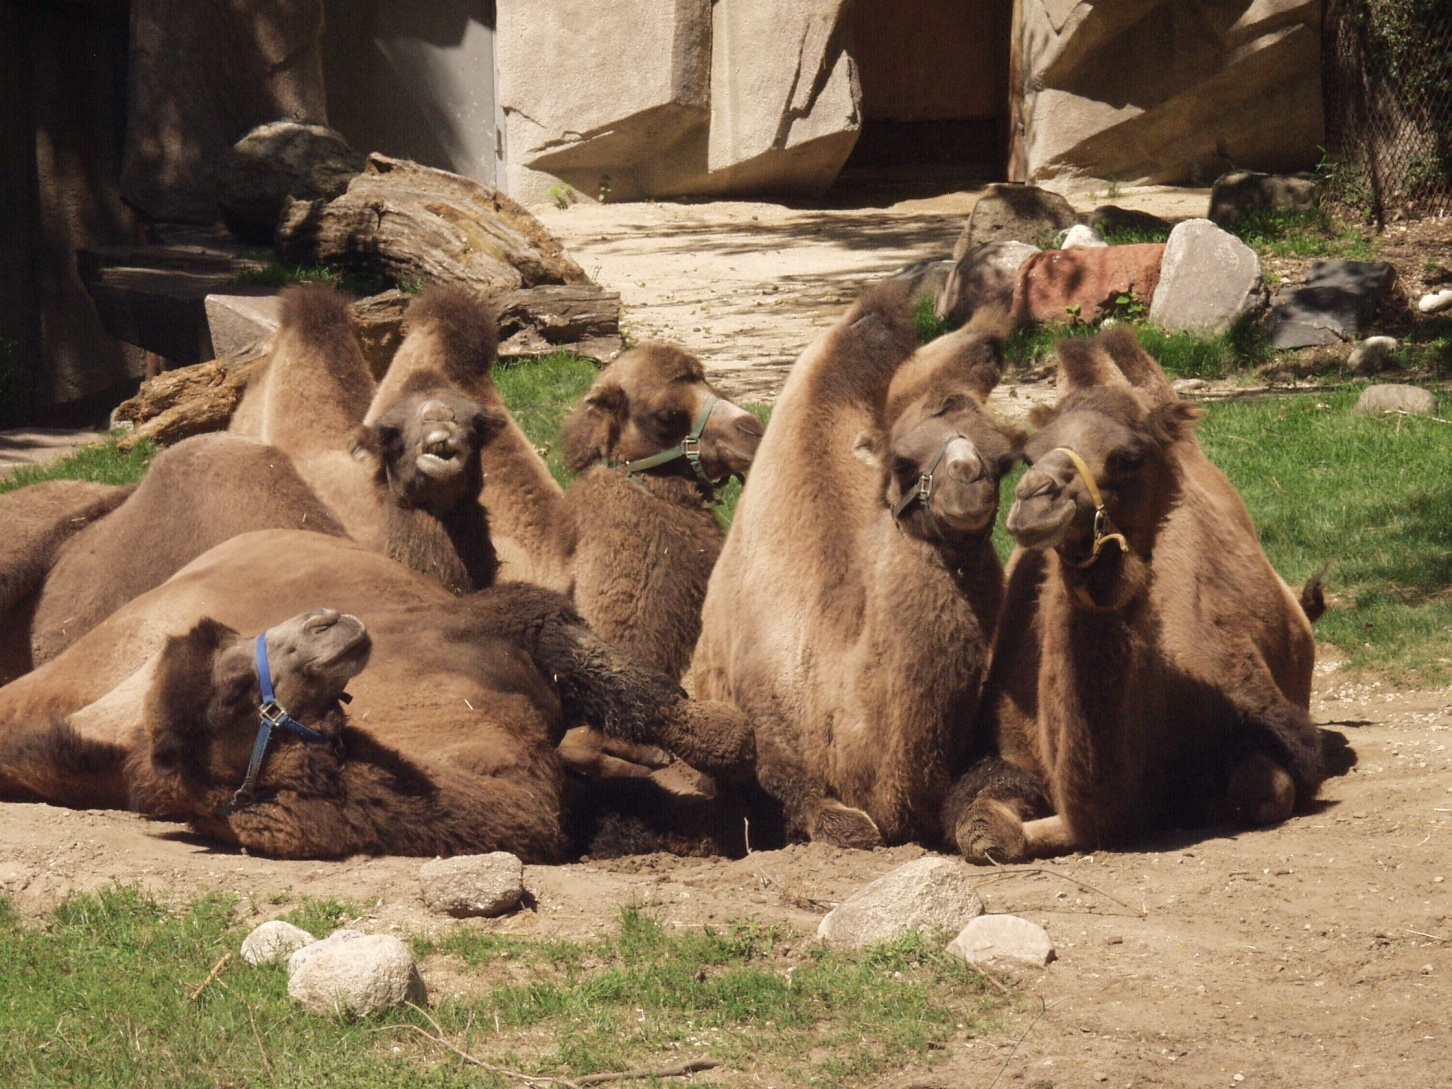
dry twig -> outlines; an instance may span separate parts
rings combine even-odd
[[[270,1082],[275,1085],[276,1079],[272,1068],[256,1021],[255,1012],[249,1007],[249,1017],[253,1033],[257,1043],[265,1071]]]
[[[206,978],[196,988],[189,997],[188,1001],[195,1002],[206,988],[210,984],[217,978],[233,954],[229,950],[215,964]]]
[[[1020,1035],[992,1081],[986,1089],[993,1089],[1001,1078],[1015,1054],[1029,1033],[1046,1013],[1048,1008],[1042,996],[1038,996],[1042,1007],[1039,1012]]]
[[[838,902],[818,899],[796,892],[768,873],[757,858],[750,845],[749,832],[749,820],[744,820],[744,839],[747,855],[757,870],[764,884],[777,888],[791,905],[806,910],[820,911],[824,910],[829,911],[838,906]]]
[[[619,1081],[683,1076],[721,1066],[721,1062],[708,1056],[687,1060],[663,1068],[592,1074],[573,1079],[559,1076],[532,1075],[499,1066],[478,1058],[458,1046],[448,1039],[438,1021],[425,1009],[413,1003],[407,1003],[426,1019],[435,1031],[431,1033],[418,1026],[404,1024],[383,1027],[377,1031],[400,1030],[411,1031],[453,1053],[465,1062],[502,1076],[518,1080],[529,1086],[562,1086],[570,1089]]]
[[[1022,874],[1042,874],[1059,878],[1076,885],[1085,890],[1099,895],[1136,913],[1142,918],[1147,918],[1147,910],[1142,907],[1138,908],[1090,884],[1070,875],[1043,867],[998,867],[993,871],[976,881],[984,882]]]

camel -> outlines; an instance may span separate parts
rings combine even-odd
[[[346,535],[346,527],[301,476],[294,460],[278,447],[244,435],[224,433],[192,437],[160,453],[131,498],[63,544],[0,559],[0,580],[18,576],[22,558],[30,581],[43,582],[34,611],[26,667],[49,660],[127,601],[156,586],[210,548],[241,533],[268,528],[306,529],[330,535]],[[439,372],[420,369],[407,384],[391,391],[392,399],[371,426],[354,424],[348,434],[348,477],[370,510],[367,543],[461,593],[491,584],[497,571],[486,515],[477,498],[481,486],[480,449],[500,432],[503,420],[457,392]],[[322,329],[306,358],[346,357],[357,348],[351,331],[332,311],[342,303],[331,293],[302,295],[305,305],[285,309],[284,321],[301,322],[301,329],[286,326],[279,339],[295,346],[309,329]],[[364,504],[349,500],[355,512]]]
[[[203,834],[275,857],[334,857],[359,852],[430,854],[508,849],[531,861],[556,861],[562,851],[561,768],[555,747],[567,727],[582,722],[629,743],[658,745],[712,774],[739,775],[749,770],[753,736],[743,717],[731,707],[690,702],[675,682],[595,637],[560,595],[517,582],[458,597],[419,573],[346,539],[299,531],[269,531],[234,537],[196,560],[163,585],[131,601],[57,658],[0,690],[0,794],[72,804],[137,807],[154,815],[188,820]],[[277,699],[327,744],[283,738],[239,806],[228,806],[245,782],[245,755],[255,736],[260,691],[247,667],[247,633],[301,632],[357,623],[342,617],[366,617],[372,658],[361,673],[358,633],[346,641],[354,656],[279,651]],[[345,661],[352,664],[299,694],[287,662]],[[336,702],[344,672],[353,701],[346,726]],[[307,612],[287,625],[286,617],[301,605]]]
[[[1203,410],[1179,399],[1162,371],[1129,330],[1116,330],[1091,341],[1064,341],[1059,346],[1059,402],[1031,417],[1039,429],[1023,450],[1031,466],[1019,483],[1007,525],[1019,545],[1009,563],[1005,606],[976,730],[987,750],[953,790],[945,807],[945,830],[970,862],[1010,862],[1122,844],[1146,829],[1232,817],[1253,826],[1277,823],[1312,801],[1325,775],[1319,735],[1308,715],[1315,648],[1310,624],[1325,608],[1317,579],[1298,598],[1268,563],[1239,494],[1201,450],[1193,428]]]
[[[356,336],[346,298],[336,290],[323,284],[303,284],[287,288],[279,295],[279,328],[266,366],[250,385],[229,426],[230,433],[250,436],[277,447],[290,457],[297,471],[354,540],[375,541],[381,530],[381,514],[369,481],[370,469],[352,455],[353,430],[363,423],[375,394],[375,383]]]
[[[1020,433],[998,424],[982,406],[999,379],[1005,315],[983,313],[973,324],[916,350],[904,289],[891,284],[872,289],[797,360],[778,401],[709,588],[692,673],[697,696],[738,705],[757,727],[759,784],[781,808],[785,834],[861,848],[937,838],[940,807],[965,752],[1002,592],[1002,569],[990,543],[1001,474],[1015,462]]]
[[[63,545],[86,528],[124,503],[135,488],[71,480],[41,482],[0,495],[0,523],[6,530],[0,537],[0,686],[33,668],[30,641],[31,625],[37,603],[37,594]]]
[[[422,368],[438,369],[457,387],[506,421],[484,450],[485,502],[503,574],[571,593],[579,612],[600,634],[675,677],[683,674],[699,630],[700,605],[723,536],[708,505],[718,482],[747,471],[762,429],[753,415],[718,397],[698,359],[671,345],[647,343],[628,350],[606,367],[561,430],[566,461],[581,476],[562,492],[545,463],[513,421],[491,378],[495,338],[493,314],[486,303],[464,287],[439,287],[414,302],[407,315],[409,333],[379,387],[374,410]]]

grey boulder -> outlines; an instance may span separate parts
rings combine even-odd
[[[862,946],[884,941],[908,932],[927,933],[936,930],[956,931],[985,910],[970,882],[974,871],[961,860],[931,856],[908,862],[858,890],[824,917],[818,927],[817,938],[850,946]]]
[[[222,155],[217,168],[218,202],[225,225],[242,240],[264,244],[271,243],[283,207],[288,198],[304,201],[329,200],[342,194],[366,165],[366,156],[352,149],[342,135],[324,126],[279,121],[254,128]]]
[[[984,965],[1006,962],[1043,968],[1057,956],[1052,940],[1043,928],[1029,921],[1013,915],[994,914],[981,916],[970,921],[947,948],[948,952],[962,957],[971,964]]]
[[[427,1000],[426,990],[409,946],[392,935],[369,935],[332,945],[310,958],[290,976],[287,994],[315,1014],[361,1017],[407,1002],[422,1004]]]
[[[1360,375],[1371,375],[1394,366],[1394,354],[1398,347],[1398,340],[1389,336],[1375,336],[1367,338],[1352,351],[1348,359],[1348,364],[1353,373]]]
[[[366,937],[363,933],[355,929],[339,929],[328,936],[303,947],[290,954],[287,961],[287,971],[290,976],[297,973],[309,960],[337,946]]]
[[[1221,175],[1212,186],[1208,217],[1219,225],[1231,225],[1252,211],[1277,212],[1311,210],[1316,206],[1323,181],[1317,175],[1306,173],[1287,175],[1245,171],[1236,171]]]
[[[1432,417],[1437,415],[1438,403],[1436,396],[1428,390],[1406,384],[1379,384],[1366,387],[1353,409],[1353,414],[1363,416],[1406,415]]]
[[[1265,304],[1259,257],[1243,241],[1206,219],[1192,219],[1179,224],[1170,232],[1161,265],[1161,276],[1150,307],[1150,320],[1166,329],[1211,336],[1227,332],[1236,321]]]
[[[433,860],[422,865],[419,872],[422,896],[429,909],[457,917],[501,915],[517,906],[524,895],[523,866],[519,858],[509,852],[493,852],[488,854],[461,856]]]
[[[1057,240],[1057,247],[1061,249],[1106,247],[1108,243],[1096,230],[1089,226],[1082,224],[1076,224],[1063,233]]]
[[[1035,186],[999,183],[989,185],[970,214],[969,221],[960,234],[952,254],[953,260],[958,261],[973,247],[985,242],[1018,240],[1047,241],[1060,232],[1074,225],[1079,220],[1071,204],[1061,195]]]
[[[1286,349],[1329,344],[1357,337],[1374,314],[1380,301],[1395,285],[1395,270],[1386,262],[1363,262],[1336,259],[1317,262],[1308,270],[1304,284],[1283,293],[1271,310],[1268,330],[1272,347]]]

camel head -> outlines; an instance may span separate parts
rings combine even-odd
[[[401,507],[442,513],[477,496],[482,486],[479,451],[502,429],[502,419],[446,383],[442,376],[422,371],[412,377],[399,398],[370,425],[360,427],[354,435],[354,455],[373,461],[377,480]]]
[[[1171,449],[1179,442],[1193,437],[1194,422],[1203,414],[1199,406],[1179,400],[1160,368],[1140,347],[1131,330],[1118,330],[1094,340],[1067,340],[1060,343],[1059,401],[1054,407],[1035,410],[1030,419],[1039,428],[1023,449],[1030,466],[1019,482],[1006,525],[1022,548],[1058,550],[1080,567],[1095,560],[1107,541],[1141,552],[1173,496],[1176,465]]]
[[[185,635],[170,638],[163,649],[142,710],[146,741],[131,757],[137,802],[152,815],[190,818],[214,815],[244,782],[258,733],[262,693],[255,657],[255,637],[245,637],[219,622],[204,618]],[[295,720],[329,740],[337,738],[346,720],[339,704],[348,682],[368,664],[372,641],[359,618],[329,609],[313,609],[272,627],[264,635],[275,701]],[[331,749],[278,729],[272,737],[255,786],[263,790],[294,777],[317,754]]]
[[[995,421],[983,405],[1002,373],[1002,330],[977,322],[920,348],[895,372],[877,424],[859,437],[856,452],[882,472],[882,498],[904,532],[931,545],[963,546],[990,532],[997,513],[1000,477],[1015,463],[1022,434]]]
[[[634,475],[639,472],[720,481],[749,470],[764,429],[756,417],[721,397],[707,381],[701,361],[675,346],[649,342],[626,351],[605,369],[586,395],[583,404],[566,420],[562,433],[566,459],[578,472],[601,460]],[[657,456],[690,448],[689,437],[698,430],[699,473],[685,454],[656,461]]]

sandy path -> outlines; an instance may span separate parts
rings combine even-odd
[[[979,194],[957,193],[928,200],[907,201],[884,209],[798,210],[770,203],[716,202],[696,204],[646,203],[532,209],[594,279],[621,294],[624,307],[623,325],[635,339],[671,339],[700,356],[724,391],[739,401],[773,400],[797,354],[864,288],[909,263],[947,257]],[[1209,190],[1154,190],[1121,193],[1113,202],[1175,219],[1205,214]],[[1077,209],[1085,212],[1108,200],[1102,194],[1073,200]]]

